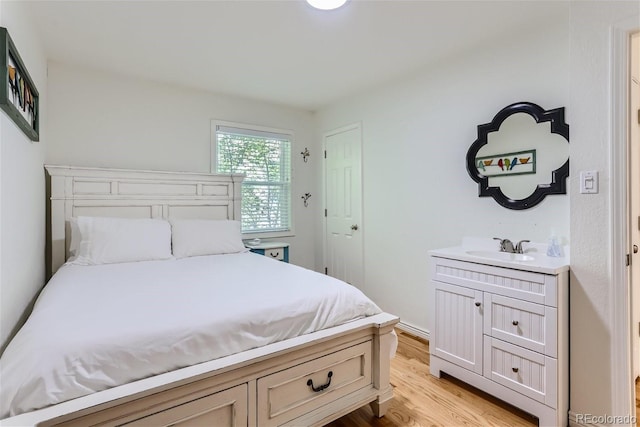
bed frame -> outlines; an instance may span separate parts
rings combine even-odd
[[[200,425],[231,426],[322,425],[369,403],[377,417],[383,416],[394,396],[390,381],[390,360],[396,341],[392,330],[399,319],[387,313],[377,315],[299,337],[144,379],[0,421],[1,425],[75,426],[102,425]],[[242,175],[228,175],[46,166],[49,196],[47,273],[52,274],[67,260],[69,243],[69,219],[77,215],[159,218],[239,219]]]

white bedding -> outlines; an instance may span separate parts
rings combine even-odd
[[[42,291],[30,317],[0,358],[0,418],[19,414],[136,380],[344,323],[351,320],[380,313],[380,309],[357,289],[338,280],[305,269],[250,253],[194,257],[177,260],[140,262],[89,266],[64,265]]]

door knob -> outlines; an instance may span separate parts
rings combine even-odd
[[[633,245],[633,253],[638,253],[638,245]]]
[[[355,224],[351,226],[351,230],[355,231],[359,229],[357,228],[359,228],[357,224]]]

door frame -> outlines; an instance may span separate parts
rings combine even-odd
[[[627,155],[629,148],[629,72],[630,36],[638,30],[638,17],[634,16],[613,26],[611,34],[611,151],[609,168],[611,179],[611,202],[612,213],[609,226],[612,238],[612,248],[610,260],[612,279],[612,296],[610,305],[611,323],[612,408],[614,414],[635,414],[635,387],[632,380],[632,347],[630,271],[625,261],[630,250],[629,243],[629,214],[628,191],[629,168]]]
[[[633,179],[640,175],[640,145],[634,148],[634,141],[640,142],[640,140],[634,140],[634,128],[640,138],[640,116],[635,117],[633,106],[640,108],[640,102],[633,105],[634,95],[637,99],[636,102],[640,101],[640,91],[634,94],[633,75],[629,75],[629,104],[631,108],[629,112],[629,169],[628,173],[629,193],[629,216],[628,227],[629,237],[628,246],[631,258],[630,274],[631,322],[632,378],[634,382],[640,375],[640,336],[636,333],[640,318],[640,287],[640,259],[637,254],[634,261],[633,244],[638,244],[640,235],[640,211],[634,209],[634,202],[639,203],[640,199],[636,201],[634,197],[640,196],[640,182]],[[640,66],[640,31],[630,34],[630,49],[629,58],[632,62],[636,60]],[[634,37],[638,45],[634,48],[633,42]]]
[[[327,275],[328,255],[327,217],[325,214],[327,207],[327,188],[326,153],[326,141],[328,137],[344,132],[357,129],[360,135],[359,141],[360,147],[360,167],[361,197],[361,214],[360,225],[362,236],[362,250],[361,261],[363,274],[362,275],[363,283],[359,286],[363,286],[365,282],[365,240],[364,225],[365,221],[364,204],[364,171],[362,159],[363,159],[363,146],[362,123],[360,121],[324,132],[322,138],[322,156],[323,161],[322,172],[322,212],[323,236],[322,240],[323,244],[323,259],[323,272]]]

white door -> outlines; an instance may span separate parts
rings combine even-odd
[[[631,281],[632,313],[633,359],[632,357],[634,379],[640,376],[640,251],[636,248],[640,247],[640,32],[632,35],[631,48],[630,115],[630,181],[630,222],[629,226],[631,245]]]
[[[332,276],[358,287],[363,286],[363,250],[362,195],[361,156],[361,129],[359,124],[338,129],[324,135],[325,159],[325,224],[325,259],[326,273]]]

